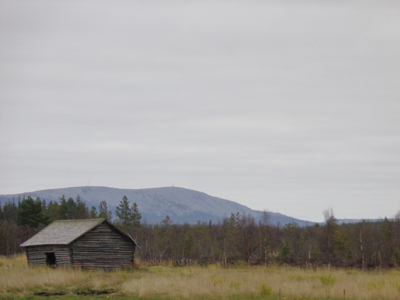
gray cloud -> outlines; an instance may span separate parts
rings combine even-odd
[[[400,149],[400,90],[398,86],[400,70],[400,23],[398,19],[400,5],[394,1],[369,2],[293,1],[190,1],[34,1],[18,1],[0,0],[0,193],[14,193],[42,189],[88,184],[132,188],[156,187],[175,184],[239,202],[255,209],[267,209],[310,220],[321,220],[323,210],[332,206],[339,218],[366,218],[392,216],[399,209]]]

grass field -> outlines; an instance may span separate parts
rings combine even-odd
[[[25,256],[17,256],[10,258],[0,257],[0,299],[7,299],[100,299],[221,299],[280,299],[284,300],[339,299],[365,299],[372,300],[383,299],[400,300],[400,270],[377,271],[363,272],[356,270],[327,269],[321,268],[317,270],[282,266],[260,267],[251,267],[241,264],[227,268],[212,265],[203,268],[199,267],[143,266],[130,270],[107,272],[96,270],[66,269],[61,268],[55,269],[44,267],[28,267]]]

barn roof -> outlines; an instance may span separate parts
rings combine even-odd
[[[102,223],[105,222],[130,239],[136,244],[136,243],[131,237],[112,225],[103,218],[99,218],[95,219],[69,220],[57,220],[55,221],[38,233],[20,245],[22,247],[34,246],[43,245],[67,245]]]

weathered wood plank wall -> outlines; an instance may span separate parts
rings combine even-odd
[[[72,260],[72,264],[75,266],[90,267],[98,267],[108,269],[120,268],[126,266],[133,265],[135,246],[132,240],[118,232],[106,223],[103,223],[98,226],[75,241],[71,244]]]
[[[56,258],[56,264],[59,266],[70,266],[71,262],[70,254],[70,250],[68,246],[46,246],[37,246],[27,247],[25,249],[28,261],[29,264],[36,265],[46,265],[46,253],[54,253]]]

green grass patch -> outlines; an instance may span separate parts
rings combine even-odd
[[[323,275],[319,277],[320,280],[323,285],[332,287],[332,285],[333,287],[336,281],[336,278],[330,275],[327,276]]]
[[[272,287],[267,283],[266,283],[262,285],[261,288],[260,294],[262,297],[266,297],[271,295],[272,293]]]

